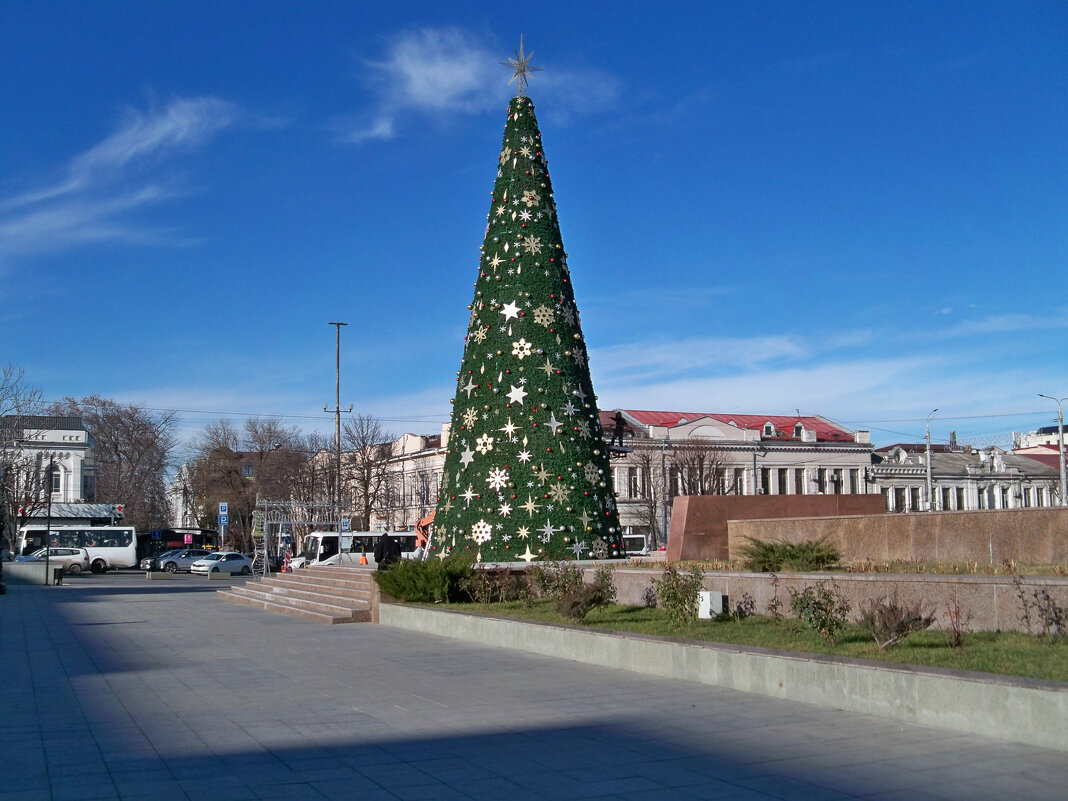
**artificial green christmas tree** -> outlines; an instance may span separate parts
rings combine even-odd
[[[543,556],[621,555],[622,546],[606,448],[587,362],[587,354],[559,227],[553,193],[533,105],[524,94],[527,61],[520,52],[512,63],[520,92],[510,102],[491,205],[452,412],[451,428],[435,522],[435,545],[441,548],[477,550],[481,561],[529,560]]]

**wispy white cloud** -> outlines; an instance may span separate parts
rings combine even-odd
[[[781,336],[750,338],[689,338],[669,342],[659,341],[620,344],[591,350],[591,360],[610,381],[614,376],[626,375],[628,380],[648,380],[659,377],[690,375],[726,369],[751,370],[770,361],[797,360],[808,355],[808,348],[794,338]]]
[[[356,144],[372,140],[387,140],[396,135],[404,118],[431,115],[465,115],[480,114],[498,108],[511,93],[505,69],[499,65],[509,52],[495,43],[456,26],[402,32],[388,40],[384,58],[364,62],[366,77],[378,100],[359,116],[334,122],[340,141]],[[620,82],[608,73],[590,68],[563,68],[537,74],[538,96],[552,97],[555,113],[563,117],[592,112],[616,96]]]
[[[990,315],[979,319],[963,321],[950,327],[934,333],[939,337],[957,337],[987,334],[1068,328],[1068,311],[1062,310],[1049,316],[1038,316],[1024,313],[995,315]]]
[[[183,241],[171,232],[133,222],[131,214],[182,195],[167,176],[158,173],[146,178],[147,168],[157,166],[177,152],[201,146],[220,132],[234,125],[240,114],[234,105],[214,97],[175,98],[165,107],[144,112],[128,108],[115,131],[91,148],[73,157],[51,180],[44,180],[37,186],[0,200],[0,261],[19,255],[62,250],[81,243],[115,240],[141,244],[177,244]]]

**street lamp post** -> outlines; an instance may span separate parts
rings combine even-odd
[[[1058,409],[1058,436],[1059,434],[1058,446],[1060,481],[1060,502],[1061,506],[1068,506],[1068,497],[1066,497],[1066,463],[1063,418],[1063,408],[1062,404],[1064,400],[1068,400],[1068,397],[1058,398],[1040,393],[1038,393],[1038,396],[1054,401],[1057,405]]]
[[[341,442],[340,375],[340,327],[349,325],[344,322],[332,322],[327,323],[336,327],[336,384],[335,407],[333,411],[335,418],[335,445],[336,467],[336,511],[338,555],[337,560],[338,566],[342,564],[341,548],[342,542],[342,481],[341,458]],[[351,405],[347,411],[351,412],[353,407]],[[324,412],[327,410],[324,404]]]
[[[926,491],[927,495],[926,502],[928,512],[933,511],[933,487],[932,476],[931,453],[930,421],[934,415],[939,409],[936,408],[930,412],[925,421],[926,449]]]

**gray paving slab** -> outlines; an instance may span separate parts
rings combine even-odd
[[[974,737],[685,682],[660,680],[614,670],[368,625],[323,626],[223,602],[197,576],[150,584],[137,574],[74,578],[60,587],[15,586],[0,601],[0,801],[181,799],[188,800],[355,799],[362,801],[508,799],[659,801],[663,799],[901,799],[1062,798],[1068,771],[1064,754],[981,737]]]

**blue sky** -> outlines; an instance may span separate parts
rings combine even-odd
[[[1068,395],[1068,300],[1064,294],[1068,234],[1068,7],[1061,3],[538,3],[526,8],[497,3],[247,2],[60,3],[36,1],[0,5],[0,103],[5,110],[0,158],[0,362],[19,365],[48,398],[94,393],[181,413],[183,436],[228,413],[275,414],[291,424],[330,431],[335,361],[333,320],[343,320],[341,405],[382,416],[393,431],[434,431],[448,415],[510,92],[505,61],[523,37],[537,67],[528,90],[537,110],[601,407],[821,414],[871,432],[878,443],[920,438],[925,415],[939,407],[931,432],[986,444],[1055,420],[1055,407],[1035,394]]]

